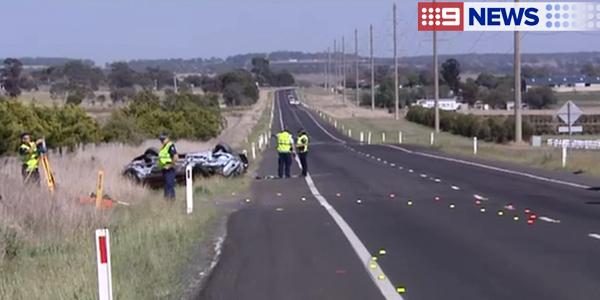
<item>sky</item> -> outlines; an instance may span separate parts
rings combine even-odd
[[[311,52],[326,51],[327,47],[333,47],[333,40],[345,36],[347,50],[354,51],[354,28],[359,30],[359,53],[368,55],[368,27],[372,23],[375,33],[375,54],[380,57],[391,57],[393,53],[392,1],[384,0],[1,0],[3,30],[0,39],[0,57],[17,57],[32,56],[86,58],[94,60],[99,64],[118,60],[168,58],[225,57],[241,53],[287,50]],[[441,54],[470,53],[512,53],[512,33],[479,33],[449,32],[439,34],[439,50]],[[523,53],[552,52],[600,51],[600,32],[582,33],[524,33],[522,39]],[[431,55],[431,33],[417,32],[417,1],[397,0],[398,12],[399,56]]]

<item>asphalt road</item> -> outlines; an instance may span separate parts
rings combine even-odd
[[[338,132],[305,108],[289,106],[284,90],[276,93],[275,131],[281,124],[294,132],[303,127],[311,137],[309,178],[256,181],[251,202],[230,217],[221,259],[208,281],[199,299],[548,299],[600,299],[600,193],[585,189],[594,182],[565,174],[532,170],[483,162],[470,163],[420,149],[401,146],[362,145]],[[262,175],[273,175],[276,170],[276,153],[271,149],[259,170]],[[295,164],[294,173],[300,173]],[[405,289],[397,293],[398,286]]]

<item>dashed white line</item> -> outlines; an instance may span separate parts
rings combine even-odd
[[[542,216],[538,218],[540,220],[545,222],[558,224],[562,222],[559,220],[554,219],[544,216]]]
[[[475,199],[479,200],[486,201],[489,199],[487,198],[477,194],[475,194],[473,195]]]
[[[600,240],[600,234],[593,233],[589,233],[588,236],[588,237]]]
[[[451,189],[455,190],[459,190],[461,189],[457,186],[453,186],[455,185],[451,186]]]
[[[393,145],[380,145],[382,146],[398,150],[407,153],[432,158],[449,161],[462,164],[473,166],[496,171],[526,177],[542,181],[564,185],[573,187],[577,188],[588,189],[591,187],[586,185],[564,181],[536,175],[528,173],[511,170],[498,167],[491,166],[479,163],[452,158],[426,153],[415,151],[410,150],[400,147]]]

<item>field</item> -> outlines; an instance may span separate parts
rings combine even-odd
[[[89,146],[63,156],[53,155],[51,159],[58,184],[58,190],[52,195],[42,187],[24,186],[20,177],[19,164],[14,157],[0,159],[2,166],[0,180],[0,299],[95,299],[96,295],[95,253],[93,235],[94,228],[108,227],[111,231],[114,299],[180,299],[190,283],[198,281],[186,272],[192,262],[199,262],[198,257],[209,258],[213,255],[210,247],[217,223],[226,212],[219,208],[219,203],[237,201],[251,181],[250,176],[234,179],[214,178],[196,181],[194,202],[195,212],[191,215],[184,215],[184,188],[178,187],[176,202],[170,203],[162,200],[162,191],[149,190],[124,179],[120,176],[122,166],[149,146],[157,146],[158,141],[149,141],[138,147],[113,144]],[[261,100],[237,121],[232,123],[219,138],[209,142],[177,141],[179,152],[209,149],[218,141],[226,141],[239,148],[247,147],[246,137],[253,140],[268,127],[270,95],[267,91],[261,91]],[[109,211],[97,211],[91,206],[78,203],[80,198],[94,191],[97,171],[102,168],[106,172],[105,193],[117,200],[127,202],[130,206],[120,205]],[[251,165],[254,169],[258,161],[252,161]]]
[[[370,131],[372,135],[372,143],[382,143],[382,132],[386,137],[386,143],[398,143],[398,135],[401,130],[403,137],[403,143],[431,147],[446,153],[466,158],[473,157],[473,139],[459,136],[443,132],[435,136],[435,142],[433,146],[429,143],[433,129],[407,121],[403,118],[399,120],[394,120],[393,115],[383,111],[374,112],[351,104],[343,105],[338,98],[325,95],[322,91],[311,89],[303,89],[302,93],[306,103],[317,110],[321,111],[337,121],[339,130],[343,127],[346,133],[350,128],[354,138],[358,140],[360,132],[364,133],[365,139]],[[532,167],[554,170],[562,169],[561,160],[561,150],[548,147],[534,148],[526,144],[502,144],[488,143],[479,141],[477,158],[507,162]],[[579,171],[593,176],[600,177],[600,170],[596,167],[600,162],[600,157],[595,151],[574,150],[570,152],[566,170],[574,172]],[[592,139],[598,136],[588,136]],[[585,138],[581,136],[576,138]]]

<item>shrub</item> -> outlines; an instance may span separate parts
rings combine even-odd
[[[458,135],[469,137],[473,137],[490,142],[505,143],[514,139],[514,117],[491,117],[468,115],[452,112],[440,111],[440,129]],[[408,112],[406,118],[410,121],[431,127],[433,127],[435,121],[434,110],[420,107],[411,107]],[[534,133],[534,129],[527,121],[523,121],[523,136],[526,140]]]

